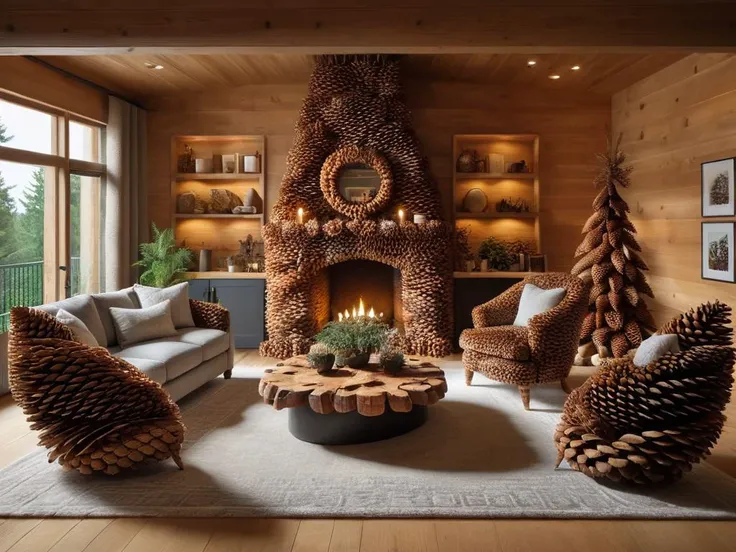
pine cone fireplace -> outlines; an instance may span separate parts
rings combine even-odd
[[[398,269],[400,276],[400,298],[407,353],[440,357],[452,352],[452,301],[451,226],[441,219],[439,194],[411,125],[410,116],[402,97],[399,77],[400,59],[395,56],[322,56],[317,59],[308,94],[302,108],[279,197],[269,222],[264,228],[267,283],[267,330],[269,339],[261,344],[262,355],[282,358],[307,352],[313,337],[330,318],[330,266],[350,260],[376,261]],[[412,215],[423,215],[425,221],[415,225]]]

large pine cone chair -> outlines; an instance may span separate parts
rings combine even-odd
[[[163,388],[130,364],[111,355],[103,347],[90,347],[75,341],[69,328],[41,310],[18,307],[12,309],[9,350],[9,370],[12,395],[32,423],[31,428],[40,431],[39,444],[49,449],[49,462],[57,461],[66,470],[75,469],[86,475],[98,471],[113,475],[146,461],[172,459],[183,469],[179,454],[185,430],[178,407]]]
[[[578,346],[582,322],[586,311],[590,285],[577,278],[565,273],[550,273],[528,277],[516,284],[497,297],[472,309],[474,328],[464,330],[460,337],[460,342],[467,386],[471,384],[474,372],[479,372],[492,379],[518,386],[525,409],[529,410],[530,396],[530,387],[535,384],[560,381],[564,390],[568,391],[566,379],[571,369]],[[560,303],[546,312],[532,317],[527,327],[513,326],[523,289],[527,282],[543,289],[566,288],[566,295]]]
[[[734,361],[730,323],[730,307],[719,302],[705,304],[677,317],[660,329],[658,333],[677,333],[681,351],[676,354],[669,353],[645,367],[635,367],[631,357],[607,360],[598,372],[568,397],[554,438],[558,451],[558,465],[564,458],[572,468],[592,477],[644,484],[676,481],[696,463],[708,455],[719,437],[725,420],[723,410],[730,399]]]

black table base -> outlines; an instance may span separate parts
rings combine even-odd
[[[375,416],[364,416],[355,411],[348,413],[321,414],[313,411],[309,406],[304,406],[288,409],[288,420],[290,433],[300,440],[316,444],[327,445],[341,445],[367,443],[387,439],[407,433],[423,425],[428,417],[428,408],[415,405],[409,413],[397,413],[387,407],[383,415]]]

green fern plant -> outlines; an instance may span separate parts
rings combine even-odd
[[[182,277],[192,259],[192,252],[186,248],[177,248],[172,228],[167,228],[160,231],[153,222],[152,227],[153,242],[143,243],[139,246],[141,259],[133,265],[140,266],[144,269],[139,278],[141,284],[160,288],[167,287],[182,281]]]

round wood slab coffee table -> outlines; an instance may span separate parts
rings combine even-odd
[[[410,361],[395,375],[386,375],[376,364],[369,364],[365,369],[340,368],[322,376],[309,367],[305,357],[295,357],[266,370],[259,384],[259,392],[266,403],[273,405],[276,410],[289,408],[289,430],[298,439],[319,444],[352,444],[376,441],[400,435],[421,426],[427,419],[427,407],[443,398],[447,390],[444,372],[430,363]]]

